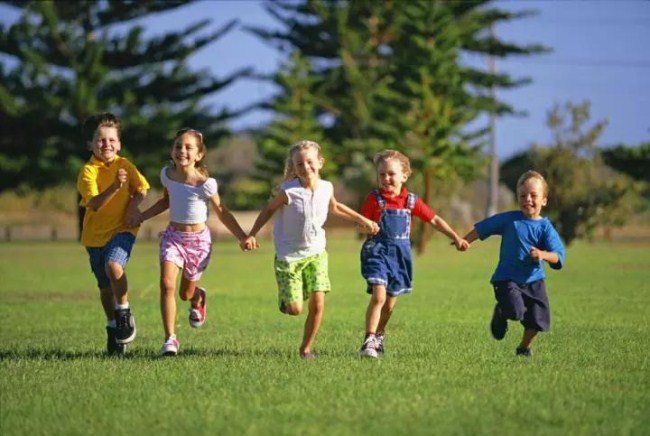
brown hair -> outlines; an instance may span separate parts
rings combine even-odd
[[[209,177],[209,173],[207,168],[203,162],[207,154],[206,147],[203,140],[203,134],[199,131],[195,129],[191,128],[182,128],[176,132],[173,141],[172,148],[180,138],[186,135],[191,135],[197,140],[199,151],[203,156],[200,160],[195,163],[195,167],[203,176]],[[174,166],[173,160],[171,165]]]
[[[542,185],[543,191],[544,196],[548,196],[549,192],[549,188],[547,183],[545,179],[542,174],[536,171],[532,170],[528,170],[521,175],[518,180],[516,186],[517,190],[525,183],[530,179],[536,179],[540,181]]]
[[[322,159],[321,148],[317,142],[308,140],[301,140],[290,147],[287,158],[286,157],[283,176],[283,180],[285,181],[293,179],[297,176],[296,170],[293,164],[293,157],[298,151],[303,150],[309,148],[313,148],[317,151],[319,159]]]
[[[117,129],[118,139],[121,139],[121,122],[116,116],[109,112],[102,112],[89,117],[83,122],[82,129],[83,140],[87,142],[92,142],[96,131],[101,127],[112,127]]]
[[[392,159],[398,160],[402,166],[402,170],[406,176],[410,176],[412,172],[409,158],[405,155],[399,151],[387,149],[376,154],[373,160],[376,168],[381,162],[385,162]]]

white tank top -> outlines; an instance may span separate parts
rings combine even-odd
[[[279,260],[294,261],[323,252],[326,247],[326,238],[323,226],[327,218],[330,200],[333,194],[333,186],[331,182],[319,180],[314,191],[302,187],[298,178],[281,183],[280,189],[284,191],[288,198],[288,204],[279,209],[275,216],[273,233],[276,255]]]
[[[167,189],[169,196],[169,203],[170,221],[183,224],[195,224],[207,222],[210,199],[213,195],[217,193],[217,181],[213,178],[209,178],[202,184],[197,186],[193,186],[174,181],[167,176],[168,167],[163,167],[160,174],[161,184]]]

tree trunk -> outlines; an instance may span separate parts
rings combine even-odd
[[[419,219],[419,236],[417,246],[417,251],[418,255],[424,254],[429,234],[430,224]],[[430,204],[430,198],[432,193],[433,187],[432,179],[433,179],[432,171],[429,169],[425,169],[423,173],[424,191],[422,199],[427,205]]]

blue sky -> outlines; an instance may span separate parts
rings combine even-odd
[[[597,1],[497,1],[494,6],[511,10],[536,9],[539,15],[496,27],[499,38],[519,44],[540,43],[553,49],[552,54],[497,61],[497,69],[518,77],[530,77],[533,83],[512,91],[498,93],[498,97],[510,103],[517,109],[527,112],[525,117],[506,117],[496,121],[496,137],[498,152],[502,159],[525,149],[532,143],[548,143],[552,139],[545,123],[546,115],[555,103],[591,101],[592,107],[592,122],[607,119],[609,123],[600,140],[601,147],[623,143],[633,146],[650,140],[650,1],[601,0]],[[283,61],[283,55],[253,36],[238,28],[198,53],[189,60],[192,67],[209,69],[217,77],[224,77],[240,68],[253,66],[258,72],[271,72]],[[161,33],[166,29],[179,29],[204,17],[212,20],[211,31],[232,19],[238,19],[240,24],[270,27],[277,25],[263,8],[261,2],[252,0],[209,0],[187,6],[170,13],[157,15],[142,22],[150,36]],[[236,109],[265,98],[273,93],[272,85],[250,80],[243,80],[206,100],[217,109],[225,106]],[[257,110],[230,124],[235,129],[258,126],[269,120],[268,115]],[[4,26],[14,21],[18,14],[4,6],[0,6],[0,13]]]

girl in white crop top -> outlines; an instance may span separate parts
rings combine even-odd
[[[207,225],[208,212],[211,205],[220,220],[233,235],[240,241],[240,247],[246,251],[257,247],[257,242],[248,238],[235,218],[222,202],[218,192],[216,179],[210,177],[202,162],[206,152],[202,134],[194,129],[182,129],[175,136],[171,151],[173,165],[164,167],[160,174],[161,182],[164,188],[163,196],[153,205],[141,214],[142,222],[169,209],[170,222],[166,229],[160,233],[160,270],[161,310],[165,335],[161,355],[176,355],[180,345],[175,334],[176,303],[174,293],[176,280],[179,270],[183,271],[179,291],[180,298],[184,301],[190,300],[189,322],[192,327],[198,328],[205,322],[206,312],[206,290],[197,285],[210,260],[212,244],[210,231]]]
[[[325,293],[330,291],[328,271],[325,232],[323,225],[327,218],[328,212],[357,223],[368,233],[376,233],[379,229],[376,223],[365,218],[348,207],[338,202],[334,197],[332,183],[320,179],[319,172],[324,162],[318,143],[311,141],[300,141],[290,148],[285,167],[284,181],[279,188],[279,192],[259,214],[249,235],[248,245],[256,244],[255,235],[276,212],[273,235],[276,252],[274,268],[278,285],[278,300],[280,311],[288,315],[300,315],[304,300],[308,300],[308,313],[304,328],[303,340],[299,349],[299,356],[304,359],[314,358],[315,354],[311,350],[323,316]]]

